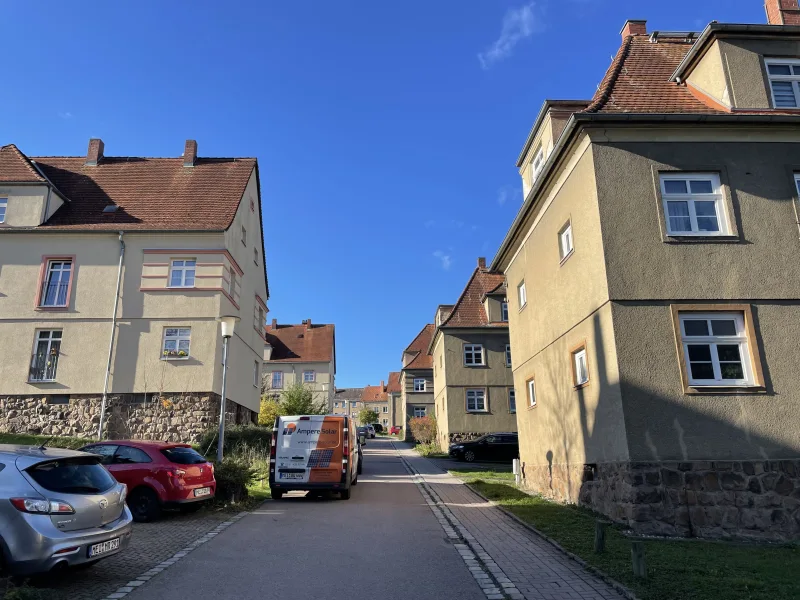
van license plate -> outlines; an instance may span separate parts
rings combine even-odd
[[[207,496],[210,495],[211,491],[209,487],[202,487],[204,488],[199,488],[194,490],[194,496],[197,497]]]
[[[101,543],[95,544],[90,547],[88,556],[93,557],[108,553],[113,551],[119,549],[120,543],[120,538],[116,538]]]
[[[303,473],[289,473],[283,472],[281,473],[280,474],[280,478],[283,479],[301,480],[305,477]]]

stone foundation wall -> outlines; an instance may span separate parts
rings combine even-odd
[[[449,433],[449,443],[455,443],[460,442],[471,441],[491,432],[480,433],[463,432],[461,433]]]
[[[779,541],[800,539],[800,460],[776,461],[713,461],[646,463],[610,463],[595,465],[548,465],[524,468],[526,487],[557,500],[582,504],[641,534],[709,538],[736,538]]]
[[[218,423],[220,398],[217,394],[210,394],[156,396],[145,399],[142,395],[121,395],[109,396],[106,433],[109,439],[154,439],[190,443],[198,441],[202,433]],[[100,419],[101,396],[42,396],[34,397],[20,396],[0,397],[0,432],[68,436],[91,438],[95,436]],[[245,407],[229,401],[226,405],[226,422],[240,424],[253,422],[257,414]]]

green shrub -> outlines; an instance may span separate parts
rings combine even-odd
[[[261,427],[254,425],[228,425],[225,430],[225,438],[223,451],[225,455],[239,454],[242,447],[261,450],[268,453],[271,441],[272,432],[270,428]],[[207,456],[215,456],[217,447],[217,427],[206,431],[199,442],[200,452]]]
[[[415,448],[421,455],[426,457],[435,455],[442,454],[442,451],[437,442],[435,441],[425,444],[418,444]]]
[[[408,426],[414,439],[421,444],[430,444],[435,441],[437,430],[436,421],[433,416],[425,416],[423,417],[416,417],[409,420]]]
[[[222,501],[241,501],[248,497],[247,487],[253,482],[257,475],[257,471],[245,457],[234,455],[224,457],[223,462],[214,462],[215,477],[217,484],[216,497]]]
[[[8,588],[3,596],[2,595],[3,600],[51,600],[54,596],[53,590],[31,588],[33,587],[22,586],[24,587],[12,587]]]

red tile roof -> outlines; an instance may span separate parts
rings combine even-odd
[[[85,166],[85,157],[39,157],[32,160],[68,201],[41,227],[51,229],[140,230],[226,230],[232,222],[247,184],[257,164],[255,158],[198,158],[194,167],[184,167],[182,158],[103,157],[96,166]],[[113,204],[119,207],[115,213],[104,213],[103,208]]]
[[[401,372],[390,372],[386,389],[387,393],[399,393],[402,391],[401,386]]]
[[[309,329],[306,324],[296,325],[279,325],[274,328],[270,325],[265,328],[267,343],[271,344],[273,348],[270,362],[329,362],[334,359],[335,327],[331,324],[313,324]]]
[[[436,327],[432,324],[426,324],[423,328],[411,343],[405,350],[404,353],[416,353],[416,356],[402,369],[433,369],[433,359],[432,355],[428,354],[428,348],[432,339]]]
[[[31,163],[29,159],[13,144],[9,144],[4,146],[0,147],[0,182],[28,183],[31,182],[46,183],[45,179],[36,169]]]
[[[369,402],[384,402],[388,400],[388,394],[387,396],[386,386],[377,386],[364,386],[361,400],[366,403]]]
[[[508,327],[508,322],[497,322],[493,323],[489,321],[484,308],[483,300],[486,294],[494,292],[504,285],[505,278],[501,273],[492,272],[485,268],[477,267],[471,277],[448,318],[441,323],[441,327],[480,327],[484,326],[501,327]]]

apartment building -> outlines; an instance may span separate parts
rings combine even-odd
[[[372,386],[368,385],[364,388],[362,396],[363,407],[374,411],[378,414],[378,418],[377,422],[387,428],[389,425],[389,396],[387,392],[385,382],[381,381],[379,386]],[[364,425],[373,423],[360,423]]]
[[[311,319],[303,320],[300,325],[278,324],[277,319],[273,319],[271,325],[267,326],[264,348],[264,364],[263,385],[264,393],[278,397],[286,389],[300,382],[312,391],[314,401],[324,403],[330,413],[333,409],[333,400],[335,392],[336,359],[335,344],[335,326],[331,324],[313,324]]]
[[[339,415],[348,415],[356,419],[361,406],[361,400],[364,388],[343,388],[335,390],[333,401],[333,409],[330,414]]]
[[[477,265],[455,305],[439,306],[434,320],[437,325],[430,344],[434,370],[434,399],[436,410],[439,445],[446,449],[451,442],[470,440],[488,433],[516,431],[516,401],[512,375],[505,279],[503,275],[487,270],[485,258],[479,258]]]
[[[435,416],[433,392],[433,364],[432,357],[428,352],[433,333],[435,328],[433,324],[426,324],[403,352],[400,381],[401,395],[401,419],[400,423],[404,428],[403,433],[407,438],[408,434],[407,422],[413,417]]]
[[[800,376],[794,362],[800,318],[800,245],[797,210],[800,175],[800,14],[796,0],[767,0],[768,25],[710,23],[701,33],[648,31],[645,21],[625,22],[621,46],[591,100],[545,101],[517,161],[526,191],[523,205],[490,266],[507,277],[511,349],[524,482],[529,488],[561,500],[582,503],[640,532],[687,536],[786,539],[800,536],[800,427]]]
[[[402,403],[402,393],[401,372],[389,372],[386,388],[389,408],[388,424],[389,428],[396,426],[404,427],[405,425],[403,414],[404,414]]]
[[[218,420],[222,375],[222,340],[218,318],[226,315],[240,318],[229,344],[227,404],[232,422],[254,422],[259,408],[259,390],[268,292],[261,225],[261,201],[256,158],[198,158],[196,141],[186,140],[182,158],[106,157],[103,140],[91,139],[86,156],[28,157],[13,143],[0,148],[0,335],[5,342],[0,345],[0,430],[95,437],[105,397],[107,436],[192,441]]]

